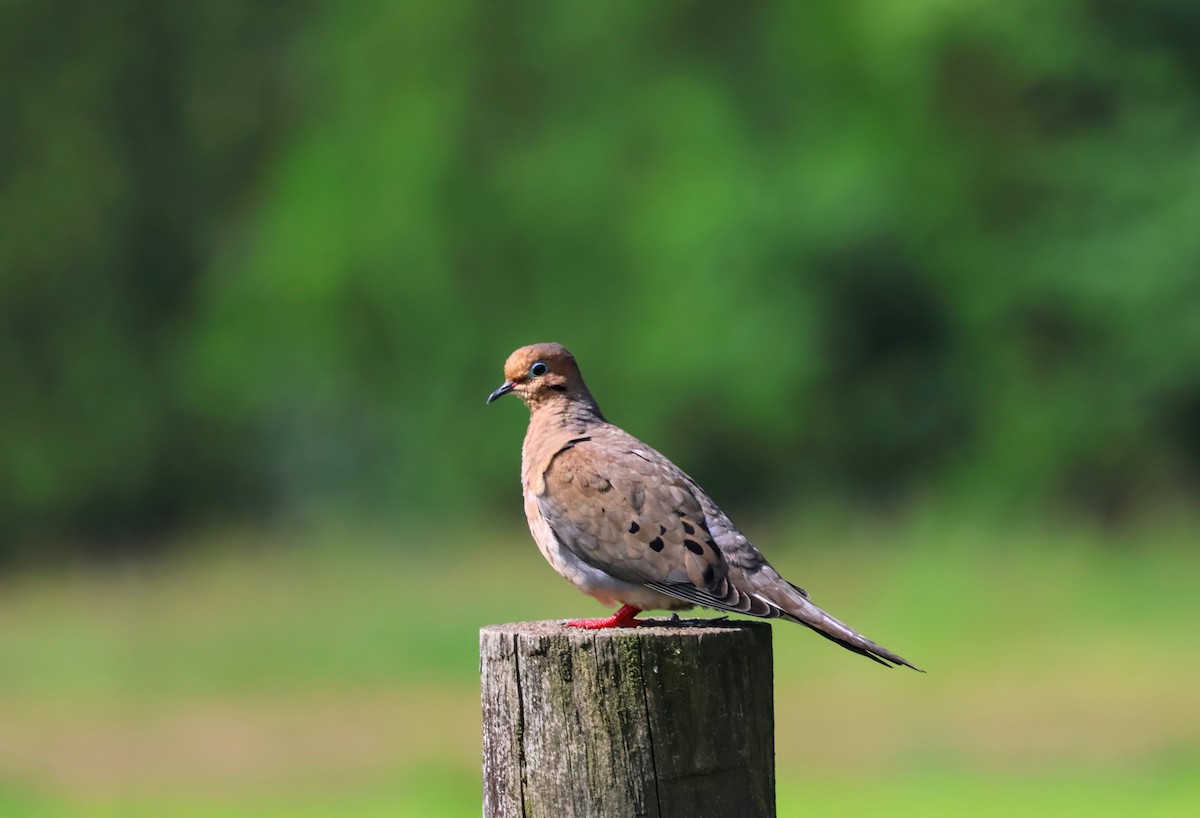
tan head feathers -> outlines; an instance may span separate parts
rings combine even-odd
[[[595,407],[595,403],[584,382],[574,357],[565,347],[557,343],[540,343],[522,347],[514,351],[507,360],[504,368],[505,382],[488,397],[488,404],[509,392],[517,394],[531,409],[557,401],[580,402]]]
[[[569,372],[579,376],[579,371],[573,355],[563,346],[557,343],[539,343],[518,348],[508,358],[504,367],[505,380],[518,381],[530,376],[536,377],[531,370],[540,362],[552,373],[564,375]]]

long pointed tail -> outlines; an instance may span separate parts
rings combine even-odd
[[[808,627],[817,633],[851,651],[867,657],[885,666],[902,665],[922,673],[925,672],[897,654],[875,643],[812,603],[798,592],[789,594],[787,600],[777,600],[776,603],[785,613],[786,618]]]

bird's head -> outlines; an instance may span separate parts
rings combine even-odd
[[[532,410],[540,405],[557,400],[581,400],[594,405],[594,401],[589,393],[573,356],[565,347],[557,343],[540,343],[519,348],[510,355],[504,366],[505,382],[488,396],[487,404],[509,393],[517,394]]]

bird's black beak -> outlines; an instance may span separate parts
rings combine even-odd
[[[489,404],[512,391],[516,385],[513,381],[506,381],[488,396],[486,403]]]

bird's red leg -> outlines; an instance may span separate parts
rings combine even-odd
[[[566,626],[588,629],[601,629],[619,627],[635,627],[642,624],[635,618],[642,610],[627,604],[621,607],[617,612],[606,618],[591,618],[567,621]]]

